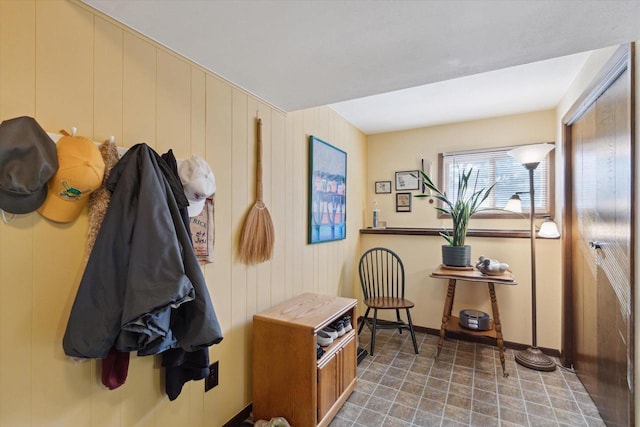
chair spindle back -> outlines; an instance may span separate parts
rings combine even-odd
[[[359,263],[359,272],[363,293],[365,299],[374,298],[387,297],[404,298],[404,267],[402,261],[396,253],[388,249],[380,247],[376,247],[368,250],[362,256]]]

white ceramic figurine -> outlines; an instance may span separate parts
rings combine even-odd
[[[493,259],[485,258],[484,256],[480,256],[476,265],[477,269],[484,274],[503,274],[509,269],[509,265],[505,263],[501,263],[500,261]]]

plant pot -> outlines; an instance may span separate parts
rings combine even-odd
[[[471,249],[470,245],[460,246],[442,245],[442,263],[447,266],[462,267],[466,267],[471,265]]]

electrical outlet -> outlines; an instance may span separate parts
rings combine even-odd
[[[219,367],[219,361],[216,361],[209,366],[210,371],[209,375],[205,379],[205,392],[210,390],[218,385]]]

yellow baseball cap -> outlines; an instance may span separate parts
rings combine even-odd
[[[79,215],[88,200],[90,194],[101,186],[104,174],[105,165],[98,147],[87,137],[63,135],[58,141],[56,146],[59,168],[52,178],[48,182],[48,191],[46,199],[38,211],[43,217],[56,222],[65,223],[74,221]]]

